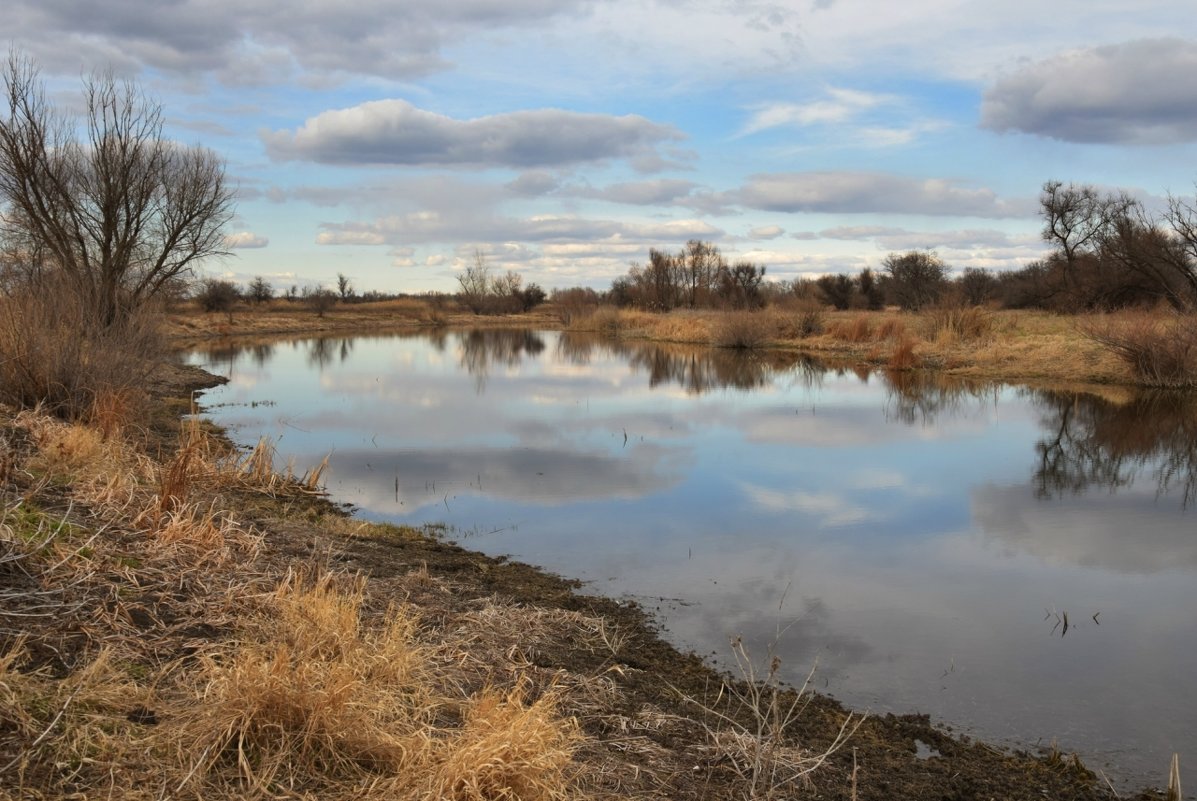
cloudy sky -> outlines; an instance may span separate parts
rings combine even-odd
[[[582,285],[604,288],[652,246],[674,249],[692,237],[714,241],[728,256],[762,262],[775,279],[876,267],[889,251],[932,247],[954,267],[1015,268],[1040,254],[1035,195],[1047,178],[1129,188],[1150,204],[1170,192],[1192,195],[1197,174],[1197,48],[1190,0],[906,0],[390,0],[172,0],[107,0],[8,0],[4,19],[11,44],[39,62],[56,98],[73,103],[81,75],[101,67],[136,78],[166,106],[171,136],[219,151],[240,187],[239,213],[230,239],[235,257],[208,269],[241,280],[263,274],[279,287],[331,281],[342,271],[363,291],[453,290],[457,272],[481,249],[494,267],[516,270],[547,288]]]

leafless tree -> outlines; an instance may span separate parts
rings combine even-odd
[[[474,263],[467,267],[462,273],[457,276],[461,289],[460,296],[463,303],[475,314],[479,314],[483,311],[491,286],[491,280],[490,269],[481,250],[476,250],[474,256]]]
[[[350,278],[342,273],[337,273],[337,290],[341,300],[345,303],[354,297],[354,289]]]
[[[883,262],[883,269],[888,277],[889,289],[895,302],[906,310],[918,310],[936,301],[941,293],[948,270],[944,263],[935,253],[926,251],[911,251],[904,254],[889,254]]]
[[[111,74],[94,75],[84,83],[82,121],[63,112],[47,99],[38,71],[31,61],[13,52],[2,69],[3,97],[0,122],[0,202],[5,246],[27,255],[17,266],[32,277],[41,272],[57,272],[85,306],[94,310],[97,325],[109,328],[205,258],[225,254],[224,228],[233,214],[234,192],[226,180],[223,161],[207,148],[179,145],[163,137],[163,108],[131,83],[117,81]]]

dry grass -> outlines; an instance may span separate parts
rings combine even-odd
[[[69,289],[51,284],[29,288],[21,294],[0,297],[0,400],[21,407],[41,406],[55,415],[73,419],[85,419],[90,413],[140,385],[161,353],[156,319],[149,310],[138,311],[116,325],[102,325],[91,308],[75,298]]]
[[[847,321],[837,321],[829,325],[827,329],[827,335],[835,339],[853,343],[871,342],[874,338],[874,331],[869,317],[860,313]]]
[[[1127,366],[1139,382],[1148,386],[1168,388],[1186,388],[1197,387],[1197,315],[1169,315],[1163,318],[1155,314],[1140,312],[1120,315],[1111,319],[1084,322],[1079,327],[1084,336],[1106,349]]]
[[[780,677],[781,659],[775,653],[776,640],[769,648],[759,665],[748,652],[740,637],[731,639],[731,648],[742,681],[723,684],[717,698],[708,703],[689,698],[684,699],[703,709],[716,723],[707,729],[709,749],[714,760],[724,762],[739,776],[745,799],[789,799],[805,787],[811,775],[842,747],[863,723],[864,717],[851,714],[845,716],[834,739],[821,750],[812,752],[794,740],[793,730],[809,704],[813,669],[797,691],[784,687]]]
[[[723,315],[711,326],[710,343],[716,347],[742,349],[755,349],[767,345],[776,335],[775,317],[764,313],[740,311]]]
[[[920,366],[921,361],[915,352],[917,341],[909,336],[903,336],[895,345],[889,356],[886,366],[890,369],[899,370],[911,369]]]
[[[408,605],[380,609],[368,603],[367,580],[317,569],[290,573],[272,589],[257,534],[228,514],[220,492],[282,486],[259,469],[266,457],[223,457],[195,424],[186,424],[178,452],[160,465],[97,430],[26,411],[18,420],[33,449],[14,466],[32,495],[57,486],[81,503],[59,518],[18,503],[5,503],[0,528],[0,641],[11,636],[9,624],[41,620],[36,638],[17,636],[0,655],[0,775],[19,795],[224,798],[275,797],[282,793],[324,798],[556,799],[577,796],[574,751],[582,739],[576,721],[563,713],[554,675],[535,668],[510,645],[523,634],[529,643],[549,629],[534,615],[501,628],[513,639],[490,648],[488,665],[477,662],[479,638],[494,636],[496,616],[487,614],[435,629]],[[603,628],[586,628],[577,613],[565,613],[552,636],[572,639],[615,638]],[[96,476],[118,471],[124,498],[102,491]],[[35,666],[48,652],[67,678]],[[197,641],[191,631],[197,624],[226,636]],[[443,591],[426,571],[410,585]]]
[[[980,307],[942,306],[925,311],[921,317],[926,333],[926,337],[942,344],[953,344],[961,342],[972,342],[989,337],[994,331],[994,318],[992,313]]]

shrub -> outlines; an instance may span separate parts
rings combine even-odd
[[[820,335],[825,331],[825,313],[820,309],[812,309],[800,313],[797,318],[798,338],[803,338]]]
[[[1121,321],[1089,324],[1080,326],[1081,333],[1110,351],[1129,367],[1135,378],[1145,385],[1154,387],[1185,388],[1197,387],[1197,315],[1176,315],[1170,320],[1160,320],[1143,313]]]
[[[111,325],[100,325],[96,310],[79,303],[71,292],[56,291],[53,282],[0,299],[0,400],[23,408],[41,404],[52,413],[68,419],[83,419],[108,398],[123,397],[125,403],[145,381],[154,360],[162,355],[155,317],[144,307],[136,308]]]
[[[204,312],[222,312],[231,314],[233,308],[241,297],[241,292],[235,284],[226,280],[210,278],[202,281],[195,296],[197,301]]]
[[[739,312],[725,314],[714,326],[711,335],[711,344],[719,347],[745,349],[753,349],[765,346],[774,334],[774,327],[770,323],[770,318],[763,314],[747,312]]]

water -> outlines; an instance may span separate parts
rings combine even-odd
[[[1197,495],[1197,398],[1156,394],[1105,399],[1085,394],[826,369],[794,357],[630,344],[553,333],[478,331],[387,337],[313,340],[196,352],[191,359],[232,380],[204,398],[213,417],[247,445],[265,433],[302,470],[331,454],[327,488],[366,518],[412,524],[447,523],[467,547],[521,559],[587,582],[588,591],[635,598],[657,613],[673,641],[727,665],[729,635],[740,634],[758,655],[774,640],[791,679],[799,682],[816,662],[815,686],[862,710],[923,713],[982,738],[1025,747],[1059,742],[1124,786],[1164,782],[1171,753],[1197,766],[1197,551],[1197,517],[1187,511]]]

